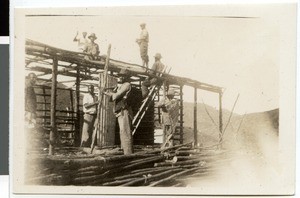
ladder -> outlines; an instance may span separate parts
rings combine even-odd
[[[154,99],[156,94],[156,89],[159,90],[162,84],[163,83],[157,83],[156,85],[152,86],[150,91],[149,92],[148,96],[143,100],[143,102],[138,111],[134,117],[132,122],[133,128],[132,135],[134,135],[142,120],[151,103]],[[164,73],[166,69],[166,66],[161,74],[160,72],[158,76],[161,77],[162,75],[162,73]]]

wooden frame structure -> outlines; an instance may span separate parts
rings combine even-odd
[[[80,86],[83,81],[99,81],[99,74],[104,70],[106,59],[105,55],[100,56],[98,61],[88,60],[84,59],[85,54],[83,53],[69,51],[57,48],[38,42],[31,40],[26,40],[25,50],[26,54],[26,69],[39,73],[38,76],[40,77],[48,75],[51,82],[51,124],[49,154],[52,155],[54,150],[55,140],[57,136],[56,117],[56,104],[57,78],[59,74],[68,77],[75,78],[74,85],[75,99],[74,103],[76,116],[78,118],[75,123],[75,130],[77,130],[77,134],[79,134],[80,119]],[[219,94],[219,128],[220,132],[219,137],[222,141],[223,120],[222,122],[222,88],[195,80],[165,73],[160,77],[155,76],[170,85],[175,86],[179,91],[180,106],[179,127],[179,142],[183,144],[183,86],[189,86],[194,88],[194,146],[197,146],[197,90],[200,89]],[[131,79],[133,84],[139,85],[145,78],[153,76],[148,71],[148,69],[136,64],[132,64],[120,61],[109,59],[109,72],[111,76],[118,77],[118,74],[122,68],[126,68],[132,75]],[[76,136],[74,141],[78,144],[80,137]],[[158,89],[157,97],[159,97],[159,91]]]

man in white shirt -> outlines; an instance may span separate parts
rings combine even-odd
[[[96,118],[97,110],[97,106],[98,102],[95,102],[94,87],[93,85],[89,85],[88,88],[88,93],[84,95],[83,102],[84,121],[82,130],[81,147],[90,147],[91,143],[92,136],[94,123]]]
[[[81,52],[83,52],[86,47],[87,44],[88,46],[89,41],[89,40],[90,39],[86,38],[87,34],[87,32],[82,32],[82,37],[80,37],[78,31],[77,32],[77,33],[73,40],[74,42],[78,42],[78,50]]]
[[[138,44],[140,48],[140,54],[143,62],[142,64],[145,68],[145,65],[148,69],[149,56],[148,58],[148,49],[149,35],[147,30],[146,29],[146,25],[145,23],[141,23],[143,24],[140,24],[141,30],[140,38],[138,39],[136,39],[136,41]]]

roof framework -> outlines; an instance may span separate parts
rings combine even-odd
[[[106,55],[101,55],[97,61],[88,60],[84,59],[85,53],[74,52],[53,47],[42,43],[27,39],[25,46],[26,57],[25,58],[25,66],[27,70],[37,72],[39,77],[45,80],[46,76],[52,76],[48,80],[52,82],[51,89],[51,126],[50,139],[49,154],[52,155],[54,150],[53,142],[55,142],[55,134],[57,134],[55,109],[56,105],[57,75],[60,75],[72,78],[72,80],[67,80],[63,82],[75,82],[75,92],[77,117],[79,117],[79,108],[80,86],[84,80],[100,82],[100,74],[104,72],[106,61]],[[166,73],[162,73],[160,77],[155,75],[155,77],[160,79],[170,85],[176,85],[180,87],[181,95],[182,97],[182,86],[189,86],[194,88],[194,145],[197,146],[197,100],[197,90],[200,89],[219,94],[219,129],[220,133],[219,135],[220,143],[222,140],[223,125],[222,116],[222,93],[223,95],[222,87],[212,85],[188,78],[173,75]],[[136,64],[128,63],[112,59],[109,58],[109,65],[108,70],[112,76],[118,77],[119,70],[126,68],[131,74],[132,84],[141,83],[145,78],[153,76],[150,71],[152,70]],[[81,127],[77,126],[78,130]]]
[[[51,68],[53,63],[53,57],[56,57],[58,61],[58,74],[61,75],[71,77],[76,77],[76,71],[78,68],[82,71],[87,73],[80,74],[80,78],[84,80],[99,80],[98,74],[104,70],[106,56],[104,55],[100,56],[100,60],[95,61],[89,60],[84,59],[85,54],[77,52],[69,51],[57,48],[41,43],[31,40],[26,40],[26,68],[36,71],[42,72],[45,74],[51,74],[52,70]],[[222,87],[216,86],[209,84],[197,81],[189,78],[177,76],[165,73],[164,72],[160,78],[170,84],[173,84],[181,86],[190,86],[195,88],[217,93],[222,93]],[[148,76],[153,76],[147,71],[151,70],[138,65],[124,62],[112,59],[109,59],[109,66],[108,70],[113,73],[111,74],[117,76],[121,69],[125,68],[131,72],[132,78],[138,80],[142,80]]]

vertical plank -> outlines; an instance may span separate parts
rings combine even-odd
[[[93,129],[91,148],[91,152],[92,154],[95,146],[97,132],[102,129],[100,129],[101,125],[100,118],[101,120],[101,113],[100,111],[103,107],[103,99],[104,95],[102,92],[107,86],[107,80],[106,82],[107,76],[108,71],[109,63],[111,48],[111,44],[109,44],[108,48],[107,55],[105,63],[104,72],[103,71],[104,78],[103,76],[104,81],[101,87],[101,82],[100,73],[99,76],[99,89],[100,89],[98,97],[99,98],[99,102],[97,110],[97,117],[94,125],[95,127],[94,131]],[[100,137],[101,138],[101,134]],[[101,143],[101,139],[100,140]]]
[[[97,111],[100,116],[101,117],[97,116],[96,120],[97,118],[97,126],[95,126],[99,129],[97,131],[96,129],[97,139],[96,137],[97,141],[97,146],[102,147],[102,140],[103,142],[102,138],[103,128],[102,129],[103,123],[102,116],[103,112],[102,109],[99,109],[99,104],[97,107]],[[98,91],[98,101],[102,100],[101,99],[101,85],[103,84],[104,80],[103,81],[104,76],[103,73],[99,73]],[[102,101],[103,103],[103,100]]]
[[[50,138],[49,151],[49,155],[53,155],[54,151],[54,146],[56,138],[57,133],[56,122],[56,102],[57,84],[57,72],[58,62],[57,57],[54,57],[53,59],[52,72],[52,77],[51,96],[51,111],[50,109],[51,115],[50,113],[51,121],[51,125]]]
[[[194,146],[197,146],[198,142],[197,133],[197,89],[195,86],[194,91]]]
[[[97,132],[97,145],[100,146],[100,145],[105,146],[113,146],[115,142],[115,123],[116,119],[114,114],[113,111],[113,103],[109,102],[109,98],[105,97],[103,99],[102,109],[101,107],[100,112],[100,120],[101,124],[99,129]],[[107,78],[107,87],[113,87],[117,85],[117,79],[113,77],[108,75]],[[104,75],[102,73],[101,78],[101,79],[105,78],[103,77]],[[102,83],[104,83],[104,80],[101,80]]]
[[[77,76],[76,74],[75,92],[75,100],[74,102],[76,115],[75,130],[75,136],[74,138],[75,146],[80,146],[81,137],[80,136],[80,117],[80,71],[79,67],[80,67],[78,64],[76,71]]]

